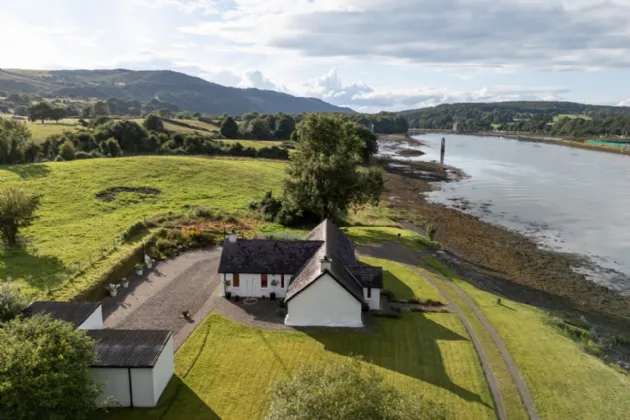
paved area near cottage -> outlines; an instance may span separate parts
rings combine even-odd
[[[355,249],[359,255],[391,260],[404,264],[413,270],[415,266],[421,266],[438,276],[448,283],[473,311],[484,328],[492,338],[500,352],[511,374],[528,414],[530,419],[535,420],[539,418],[533,399],[514,361],[506,348],[502,339],[474,302],[455,283],[451,282],[425,264],[420,253],[415,253],[397,241],[366,245],[355,245]],[[469,333],[479,357],[491,390],[499,419],[505,419],[506,415],[499,386],[484,350],[474,330],[461,310],[442,288],[430,278],[425,277],[427,281],[437,288],[440,293],[448,303],[448,308],[456,313]]]
[[[127,329],[166,329],[174,332],[174,344],[176,349],[182,344],[200,322],[214,309],[212,295],[221,281],[217,272],[222,249],[212,249],[187,252],[175,258],[160,263],[140,277],[133,275],[128,289],[120,288],[118,296],[104,298],[103,303],[104,326],[108,328]],[[184,319],[181,313],[186,310],[192,315],[190,320]]]

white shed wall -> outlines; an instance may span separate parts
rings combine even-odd
[[[356,299],[328,274],[324,274],[321,278],[287,302],[287,314],[284,324],[292,326],[319,326],[342,327],[362,327],[362,304]]]
[[[134,407],[154,407],[153,382],[153,368],[131,368],[132,394],[132,402]]]
[[[96,404],[101,405],[107,398],[111,397],[115,400],[109,403],[110,406],[114,406],[119,405],[125,407],[130,406],[129,381],[129,374],[127,368],[90,368],[90,374],[92,381],[96,384],[104,384],[105,386],[104,392],[96,399]]]
[[[78,329],[87,330],[96,330],[103,329],[103,322],[102,305],[99,305],[95,311],[78,327]]]
[[[268,288],[261,288],[261,274],[257,274],[239,273],[239,286],[237,289],[233,284],[233,273],[224,273],[221,278],[226,277],[224,279],[229,280],[231,284],[227,289],[234,296],[248,297],[249,296],[260,297],[264,296],[268,298],[271,292],[275,292],[277,297],[281,298],[285,297],[292,274],[284,274],[284,288],[282,287],[281,274],[267,274],[268,282]],[[272,280],[276,280],[279,284],[275,287],[271,286]],[[222,287],[222,295],[224,291]]]
[[[363,291],[364,299],[368,305],[370,309],[375,310],[379,310],[380,308],[380,295],[381,289],[373,288],[371,288],[371,297],[368,298],[367,288],[363,288]]]
[[[152,371],[153,379],[153,403],[156,405],[161,395],[174,373],[174,363],[173,340],[171,335]]]

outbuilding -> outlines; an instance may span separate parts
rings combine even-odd
[[[174,373],[173,341],[172,332],[163,330],[105,330],[88,330],[87,335],[96,341],[96,351],[100,361],[90,366],[91,377],[95,383],[105,383],[105,389],[103,393],[97,400],[97,405],[105,402],[109,405],[128,407],[154,407]]]

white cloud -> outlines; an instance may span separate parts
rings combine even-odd
[[[155,8],[170,7],[174,7],[178,10],[187,13],[201,12],[205,14],[217,14],[221,11],[220,4],[220,0],[132,0],[137,4],[143,6],[147,6]]]
[[[628,99],[619,101],[616,105],[617,106],[630,106],[630,98]]]
[[[256,88],[266,90],[286,91],[285,88],[277,85],[273,82],[264,76],[260,70],[254,70],[256,71],[247,72],[242,75],[242,79],[238,85],[238,87],[243,88]]]

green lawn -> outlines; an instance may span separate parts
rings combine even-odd
[[[278,379],[290,377],[301,364],[322,363],[352,355],[361,355],[385,375],[388,381],[407,392],[416,392],[443,405],[450,419],[495,419],[492,400],[477,356],[463,326],[454,314],[434,314],[408,313],[401,319],[377,319],[376,332],[372,334],[315,330],[307,332],[283,332],[262,330],[236,323],[213,312],[196,330],[176,354],[175,366],[176,374],[155,409],[126,409],[112,410],[105,418],[118,420],[153,419],[182,419],[191,420],[215,418],[232,419],[262,419],[270,401],[269,389]]]
[[[542,419],[626,419],[630,410],[630,379],[627,374],[620,373],[597,358],[582,351],[578,344],[561,333],[549,323],[549,315],[538,308],[503,299],[503,305],[497,305],[495,295],[482,291],[456,277],[448,268],[439,267],[442,272],[454,280],[477,304],[501,336],[525,380]]]
[[[284,171],[284,163],[239,159],[146,156],[129,158],[82,160],[78,161],[10,166],[0,166],[0,185],[18,186],[28,192],[42,195],[39,219],[23,232],[31,243],[25,248],[0,249],[0,279],[9,276],[23,283],[27,292],[37,292],[44,288],[42,277],[53,276],[49,287],[55,287],[64,281],[63,270],[77,260],[87,260],[89,254],[98,252],[101,246],[109,244],[133,223],[156,214],[171,211],[186,213],[191,206],[202,205],[224,212],[246,214],[251,201],[260,200],[266,191],[272,189],[280,191]],[[98,200],[96,194],[108,188],[118,186],[156,188],[162,192],[158,195],[149,195],[132,192],[119,193],[111,203]]]
[[[412,231],[395,227],[358,226],[341,229],[357,244],[381,243],[396,240],[400,239],[403,244],[410,248],[415,250],[427,247],[439,247],[439,243],[431,241],[426,237]]]
[[[384,275],[384,288],[393,292],[397,299],[402,300],[408,300],[414,298],[424,301],[428,299],[444,302],[444,300],[437,289],[411,269],[401,264],[391,261],[377,258],[363,257],[361,261],[370,265],[383,267]]]

